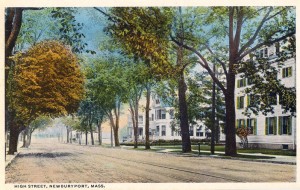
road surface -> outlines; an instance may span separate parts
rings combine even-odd
[[[292,165],[288,165],[267,163],[251,162],[203,157],[195,157],[142,151],[122,149],[118,148],[107,148],[96,146],[83,146],[72,144],[64,144],[53,141],[40,141],[33,141],[31,148],[22,150],[18,157],[6,169],[6,183],[124,183],[157,183],[196,182],[200,183],[205,182],[295,182],[296,178],[296,166]]]

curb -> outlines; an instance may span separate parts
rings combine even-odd
[[[13,155],[12,156],[8,161],[5,161],[5,168],[7,168],[19,154],[21,152],[18,152]]]
[[[196,155],[188,153],[182,154],[178,153],[164,152],[164,153],[180,155],[187,155],[195,157],[204,157],[216,159],[220,159],[235,160],[243,161],[260,162],[269,163],[278,164],[295,165],[296,165],[296,162],[288,162],[282,161],[266,160],[262,160],[256,159],[258,160],[253,159],[243,158],[232,157],[228,158],[220,156],[203,155]]]

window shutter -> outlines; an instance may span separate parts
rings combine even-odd
[[[249,107],[250,99],[250,95],[247,95],[247,102],[246,103],[247,107]]]
[[[273,119],[274,124],[273,127],[274,125],[273,131],[275,136],[277,133],[277,117],[274,117],[274,121]]]
[[[241,87],[240,86],[240,80],[237,80],[237,88]]]
[[[236,128],[238,128],[238,118],[236,121]]]
[[[268,119],[266,116],[265,121],[265,135],[268,135],[268,122],[269,124]]]
[[[289,77],[292,76],[292,67],[289,67],[288,70],[288,75]]]
[[[240,100],[239,102],[239,97],[237,97],[237,104],[236,102],[237,106],[236,104],[237,108],[238,110],[240,108],[239,105]]]
[[[282,78],[285,78],[285,68],[283,68],[282,71]]]
[[[282,123],[283,117],[279,117],[279,121],[278,132],[279,135],[282,135]]]
[[[292,118],[290,115],[288,118],[288,125],[287,129],[288,131],[287,130],[288,135],[291,135],[292,133]]]

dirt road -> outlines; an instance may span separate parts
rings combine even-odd
[[[55,141],[37,141],[32,144],[31,149],[24,149],[21,153],[6,170],[6,183],[121,183],[125,182],[130,183],[142,183],[149,182],[153,183],[164,182],[232,182],[294,182],[296,177],[296,166],[292,165],[288,165],[230,160],[201,157],[191,157],[151,152],[139,151],[116,148],[108,148],[62,144]]]

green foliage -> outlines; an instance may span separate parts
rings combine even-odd
[[[152,72],[160,75],[164,75],[171,74],[174,72],[169,62],[168,57],[169,42],[168,37],[170,33],[170,26],[172,19],[173,12],[171,8],[159,8],[155,7],[139,8],[124,7],[120,8],[114,8],[110,9],[110,15],[109,20],[111,21],[106,29],[106,31],[110,33],[115,40],[119,42],[122,48],[126,53],[130,54],[132,53],[147,62],[150,62],[150,68],[154,71]]]

